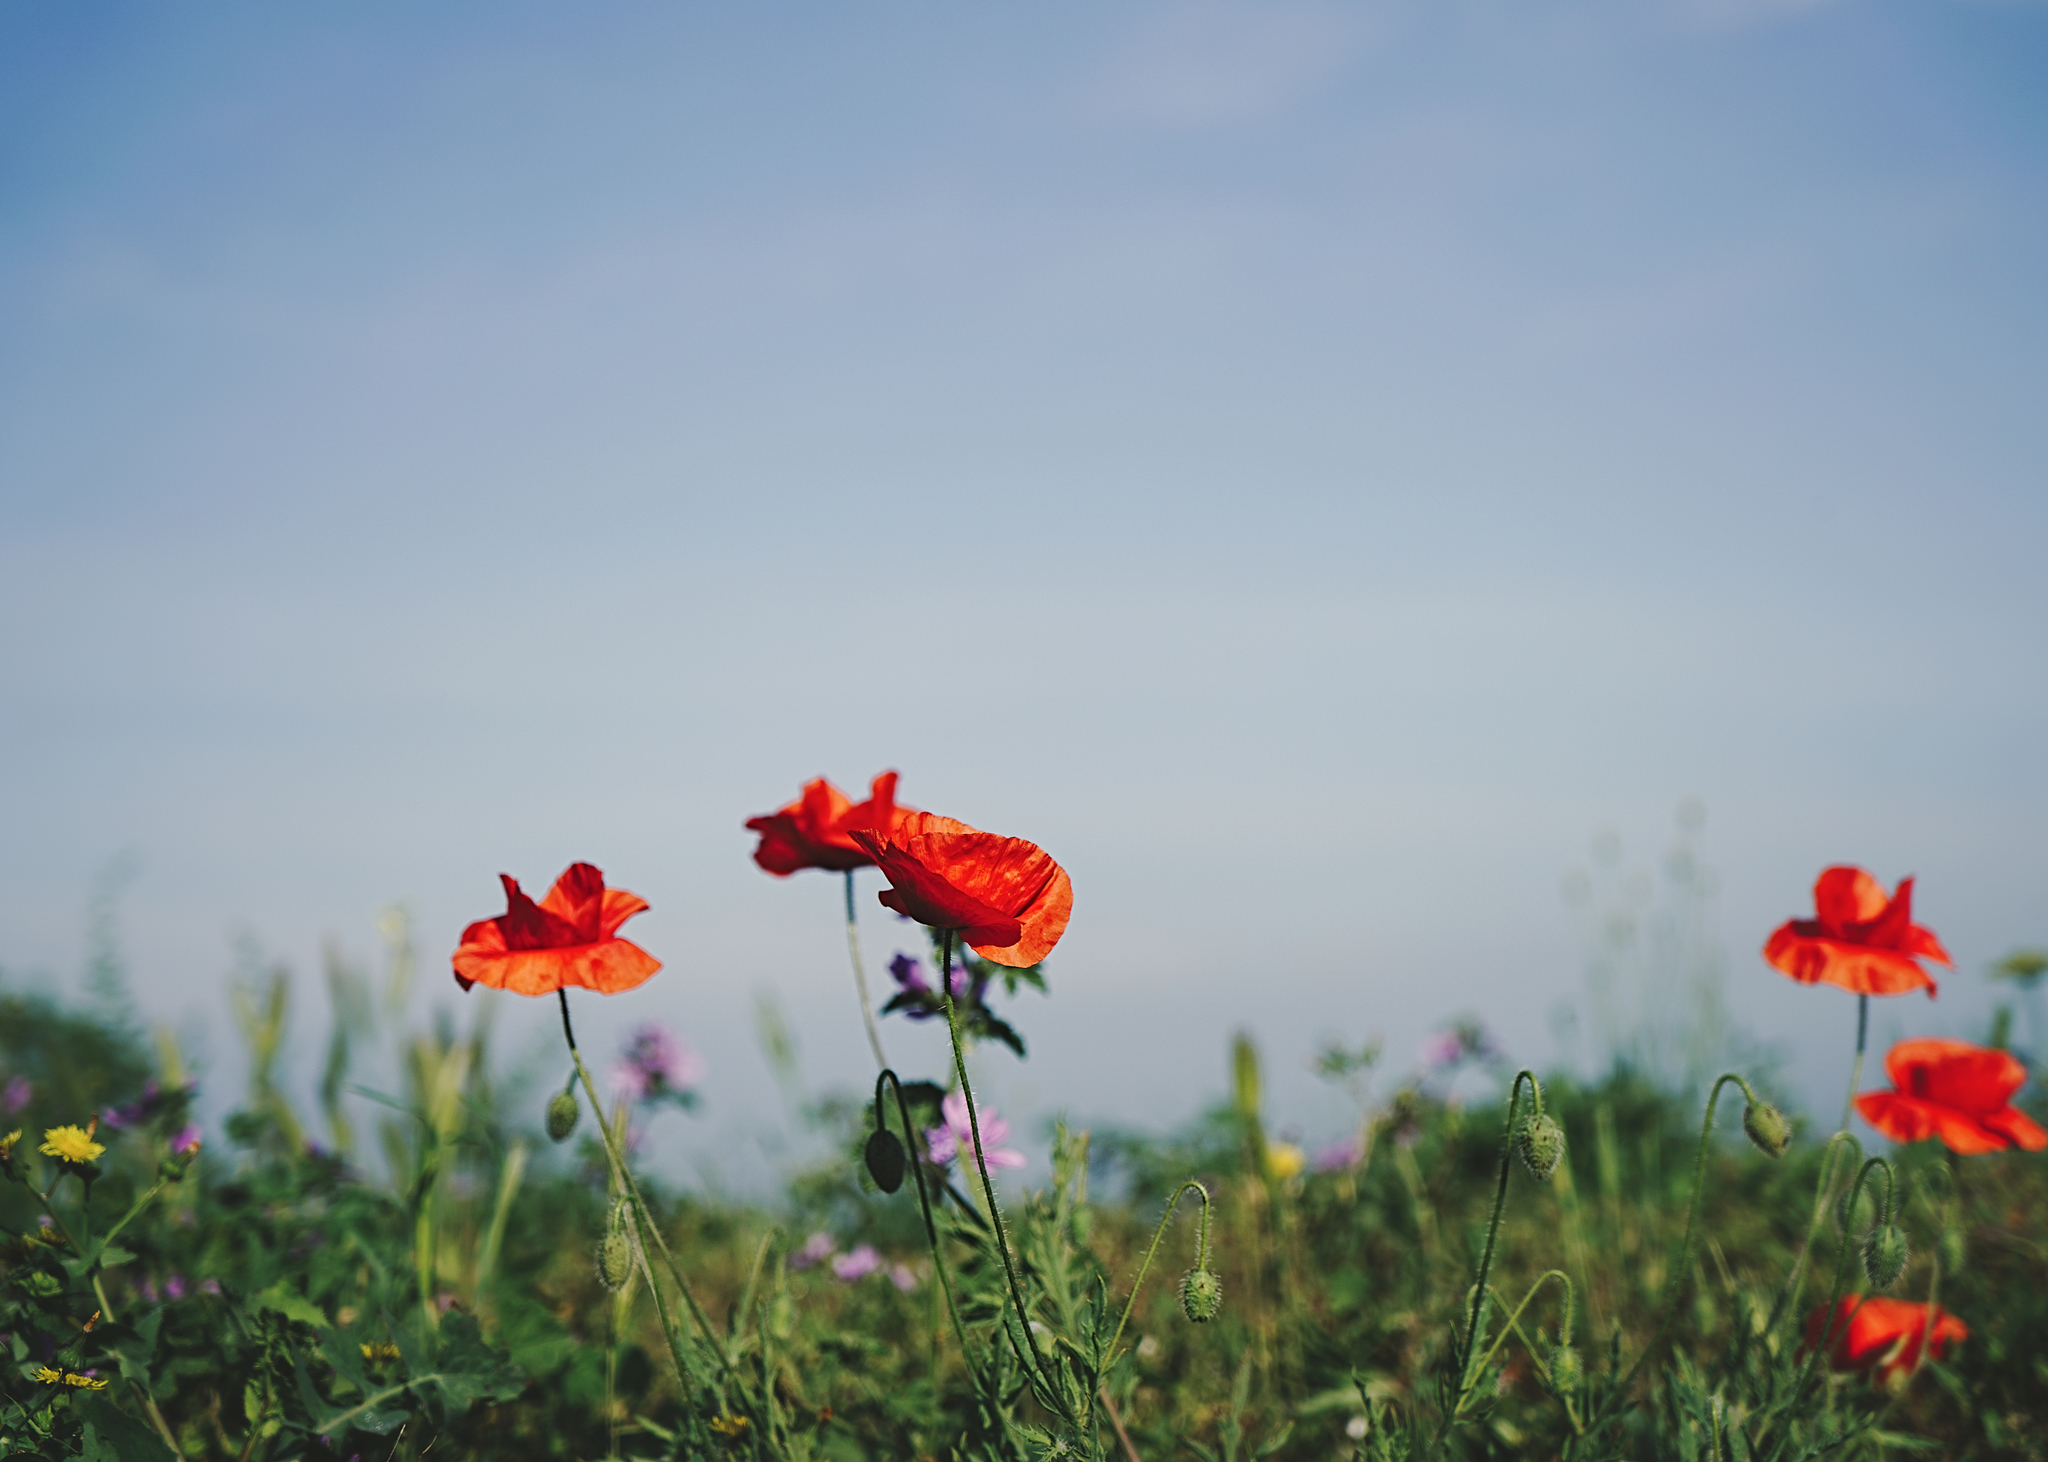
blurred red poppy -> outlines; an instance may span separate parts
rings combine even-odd
[[[1910,1373],[1918,1363],[1921,1347],[1927,1336],[1930,1308],[1934,1317],[1929,1354],[1938,1360],[1955,1344],[1968,1338],[1969,1329],[1960,1319],[1936,1306],[1881,1296],[1842,1298],[1835,1311],[1830,1365],[1840,1371],[1874,1371],[1877,1380],[1888,1384]],[[1825,1304],[1812,1311],[1805,1326],[1808,1349],[1819,1344],[1828,1313]]]
[[[2048,1148],[2048,1132],[2009,1103],[2026,1078],[2025,1066],[2010,1053],[1955,1040],[1924,1038],[1895,1043],[1886,1058],[1886,1070],[1896,1089],[1862,1094],[1855,1103],[1865,1119],[1894,1142],[1907,1143],[1936,1137],[1958,1154],[1980,1154],[2017,1146],[2032,1152]]]
[[[606,888],[600,869],[580,862],[568,867],[539,905],[529,898],[512,876],[500,874],[509,904],[506,914],[469,925],[452,959],[456,981],[465,991],[476,983],[525,995],[543,996],[568,987],[583,987],[608,995],[637,987],[661,968],[661,962],[615,933],[626,920],[650,906],[631,892]]]
[[[930,927],[958,930],[975,953],[998,964],[1021,968],[1038,963],[1057,944],[1071,916],[1072,890],[1069,876],[1047,853],[1028,841],[980,831],[957,821],[927,813],[913,813],[886,834],[856,829],[852,836],[889,878],[893,888],[879,892],[880,902]]]
[[[823,777],[806,783],[798,800],[774,813],[749,819],[745,827],[761,835],[753,856],[760,868],[781,877],[809,867],[843,871],[871,865],[873,861],[850,836],[856,830],[888,832],[914,811],[894,802],[898,774],[892,770],[873,779],[870,800],[856,805]]]
[[[1918,961],[1924,958],[1949,967],[1953,963],[1932,932],[1911,922],[1912,877],[1904,879],[1888,900],[1881,886],[1867,871],[1841,865],[1823,871],[1815,886],[1816,919],[1790,920],[1772,933],[1764,949],[1765,958],[1776,968],[1801,983],[1828,982],[1862,995],[1893,995],[1925,987],[1931,999],[1936,993],[1936,983]]]

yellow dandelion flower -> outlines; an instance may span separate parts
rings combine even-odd
[[[0,1161],[12,1157],[14,1147],[19,1141],[22,1135],[22,1129],[16,1129],[0,1139]]]
[[[722,1437],[729,1439],[738,1438],[746,1433],[750,1425],[749,1419],[743,1415],[721,1414],[708,1423],[711,1430]]]
[[[1286,1142],[1275,1142],[1267,1148],[1267,1166],[1269,1175],[1276,1181],[1285,1181],[1299,1175],[1305,1167],[1305,1156],[1301,1148],[1294,1144]]]
[[[105,1389],[109,1383],[107,1378],[96,1378],[77,1373],[68,1373],[63,1377],[65,1384],[77,1388],[98,1390]]]
[[[105,1150],[103,1145],[93,1141],[86,1131],[75,1125],[65,1125],[46,1130],[40,1152],[68,1163],[82,1164],[92,1162],[101,1156]]]
[[[400,1353],[396,1345],[388,1342],[362,1343],[360,1349],[364,1359],[374,1361],[394,1361],[400,1359]]]
[[[44,1384],[55,1384],[61,1382],[63,1378],[63,1373],[48,1366],[42,1366],[34,1373],[33,1378],[36,1382]]]

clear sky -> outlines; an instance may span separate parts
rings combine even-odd
[[[1072,870],[1078,902],[1047,1001],[1023,997],[1029,1066],[989,1057],[990,1088],[1017,1111],[1166,1123],[1222,1090],[1228,1032],[1259,1033],[1286,1118],[1321,1136],[1342,1119],[1301,1068],[1317,1038],[1384,1032],[1398,1069],[1437,1021],[1478,1011],[1513,1057],[1552,1059],[1556,1007],[1583,997],[1584,949],[1559,881],[1611,827],[1630,867],[1662,853],[1681,796],[1704,802],[1730,1005],[1817,1109],[1845,1084],[1853,1001],[1772,975],[1754,952],[1830,861],[1921,878],[1918,908],[1959,958],[1940,1000],[1884,1003],[1875,1035],[1982,1033],[1990,959],[2048,936],[2048,575],[2048,7],[2035,3],[1695,0],[1209,5],[59,5],[0,7],[0,963],[72,978],[94,878],[128,854],[123,933],[144,1008],[183,1025],[228,1084],[236,1053],[221,994],[241,930],[299,969],[310,1043],[323,935],[368,958],[381,905],[411,903],[434,1001],[456,1005],[443,956],[510,870],[536,889],[581,857],[655,905],[634,927],[669,970],[592,1021],[665,1018],[708,1054],[708,1115],[673,1134],[727,1164],[771,1089],[751,1035],[755,992],[779,991],[818,1086],[859,1081],[865,1061],[828,879],[759,874],[740,824],[823,772],[851,789],[896,766],[906,801],[1044,844]],[[939,1062],[927,1030],[891,1033],[909,1067]],[[870,959],[913,942],[872,909]],[[549,1014],[522,1006],[504,1029],[542,1042]]]

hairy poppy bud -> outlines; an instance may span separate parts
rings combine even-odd
[[[623,1288],[631,1273],[633,1256],[630,1236],[622,1229],[615,1229],[606,1236],[599,1246],[597,1268],[599,1277],[605,1288],[615,1292]]]
[[[1533,1114],[1523,1121],[1515,1137],[1516,1150],[1531,1174],[1540,1182],[1546,1182],[1553,1176],[1563,1157],[1565,1148],[1565,1135],[1556,1122],[1546,1114]]]
[[[893,1194],[901,1187],[907,1166],[906,1153],[900,1140],[890,1131],[879,1127],[867,1141],[864,1154],[865,1167],[876,1184],[884,1193]]]
[[[580,1107],[573,1092],[565,1089],[551,1097],[546,1110],[545,1125],[547,1134],[552,1141],[559,1143],[567,1139],[576,1127],[580,1117]]]
[[[1767,1102],[1757,1101],[1745,1106],[1742,1119],[1743,1130],[1753,1144],[1773,1159],[1781,1157],[1788,1148],[1791,1138],[1790,1124],[1779,1109]]]
[[[1551,1385],[1558,1395],[1568,1397],[1577,1393],[1583,1379],[1583,1366],[1577,1351],[1568,1344],[1560,1344],[1553,1348],[1548,1357]]]
[[[1873,1288],[1886,1290],[1901,1276],[1908,1259],[1908,1245],[1904,1234],[1896,1225],[1884,1224],[1870,1231],[1862,1246],[1861,1255],[1864,1274]]]
[[[1214,1273],[1206,1268],[1198,1268],[1188,1272],[1181,1281],[1180,1296],[1183,1312],[1192,1323],[1205,1323],[1213,1319],[1220,1310],[1222,1291],[1220,1280]]]

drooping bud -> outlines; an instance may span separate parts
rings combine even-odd
[[[1562,1397],[1570,1397],[1578,1391],[1583,1381],[1583,1364],[1576,1350],[1570,1344],[1559,1344],[1552,1349],[1548,1358],[1548,1363],[1552,1388]]]
[[[577,1126],[580,1116],[580,1106],[572,1090],[566,1089],[555,1094],[548,1103],[545,1120],[546,1133],[552,1141],[559,1143],[565,1141]]]
[[[883,1193],[893,1194],[901,1187],[907,1167],[907,1157],[901,1141],[888,1129],[878,1128],[867,1141],[864,1154],[865,1165],[870,1176]]]
[[[1896,1282],[1905,1268],[1908,1258],[1908,1246],[1904,1233],[1895,1225],[1886,1223],[1874,1228],[1865,1239],[1860,1253],[1865,1277],[1874,1289],[1886,1289]]]
[[[1515,1138],[1516,1150],[1527,1169],[1540,1183],[1549,1181],[1562,1160],[1565,1149],[1565,1134],[1556,1122],[1546,1114],[1537,1113],[1531,1115],[1522,1122]]]
[[[1755,1146],[1773,1159],[1780,1158],[1788,1148],[1792,1136],[1790,1124],[1779,1109],[1770,1103],[1758,1100],[1745,1106],[1742,1119],[1744,1132]]]
[[[599,1246],[597,1268],[600,1281],[607,1290],[615,1292],[623,1288],[632,1271],[632,1244],[629,1235],[622,1229],[615,1229],[604,1238]]]
[[[1220,1279],[1205,1267],[1190,1270],[1182,1280],[1180,1286],[1181,1307],[1188,1320],[1195,1323],[1207,1323],[1219,1313],[1222,1296]]]

